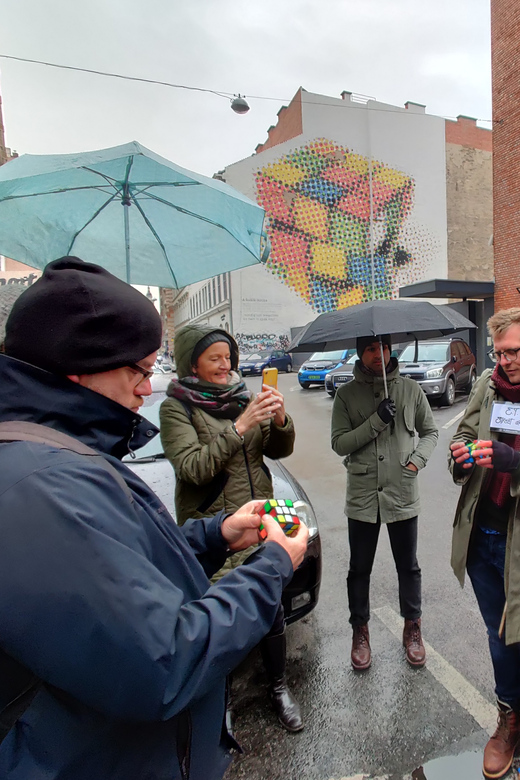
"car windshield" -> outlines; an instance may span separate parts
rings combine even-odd
[[[312,361],[339,361],[343,358],[344,350],[335,350],[337,351],[321,352],[317,352],[313,353],[310,359]]]
[[[263,352],[258,352],[250,354],[247,359],[250,360],[261,360],[266,359],[270,357],[271,353],[266,351],[261,351]]]
[[[437,362],[446,363],[448,359],[448,354],[449,348],[447,344],[439,343],[423,343],[419,342],[418,347],[418,362]],[[413,362],[415,355],[415,345],[410,343],[403,351],[399,357],[399,362]]]
[[[149,396],[144,397],[144,404],[140,411],[141,416],[146,418],[158,428],[160,427],[159,420],[159,409],[162,402],[166,397],[165,392],[154,392]],[[163,448],[161,443],[161,439],[159,433],[154,438],[136,452],[137,459],[154,457],[163,454]],[[131,456],[125,456],[126,460]]]
[[[251,355],[248,353],[246,354],[240,354],[239,357],[239,362],[243,362],[251,359]]]

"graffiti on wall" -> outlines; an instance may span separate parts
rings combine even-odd
[[[281,280],[296,292],[318,312],[327,312],[369,300],[396,297],[398,285],[397,276],[405,266],[414,266],[418,276],[424,271],[424,255],[421,250],[424,239],[405,226],[413,207],[415,181],[408,175],[382,162],[369,159],[327,139],[316,139],[258,170],[255,175],[258,203],[265,208],[272,250],[266,266]]]
[[[238,345],[241,354],[246,354],[258,351],[263,351],[276,349],[281,350],[285,350],[288,346],[290,342],[287,335],[268,333],[235,333],[234,337]]]

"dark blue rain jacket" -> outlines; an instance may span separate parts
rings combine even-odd
[[[123,477],[133,494],[133,504],[111,474],[84,456],[45,445],[26,442],[0,443],[0,648],[45,681],[34,700],[0,746],[0,778],[6,780],[214,780],[221,777],[229,759],[230,738],[223,728],[225,677],[272,627],[283,588],[293,576],[289,556],[276,542],[261,547],[248,562],[211,587],[208,579],[222,564],[227,554],[220,530],[224,514],[178,527],[154,493],[119,460],[131,449],[141,447],[157,430],[147,420],[97,393],[0,354],[0,420],[23,420],[43,424],[73,436],[106,455]],[[0,710],[10,698],[12,677],[0,664]]]

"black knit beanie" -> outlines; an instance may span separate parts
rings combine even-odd
[[[356,350],[360,360],[366,348],[376,341],[382,341],[383,345],[387,345],[390,351],[392,350],[391,336],[389,334],[385,334],[380,336],[371,336],[361,337],[357,338],[356,343]]]
[[[5,352],[15,358],[57,374],[89,374],[111,370],[139,361],[160,348],[162,338],[162,325],[160,316],[152,303],[140,292],[97,265],[84,262],[76,257],[63,257],[47,265],[41,277],[17,299],[6,323]]]
[[[236,370],[237,366],[232,364],[235,362],[233,352],[233,346],[230,339],[224,331],[220,330],[216,330],[206,334],[203,338],[198,341],[193,350],[191,357],[191,365],[196,366],[197,361],[201,354],[210,346],[215,343],[222,342],[227,343],[230,349],[231,357],[231,369]]]

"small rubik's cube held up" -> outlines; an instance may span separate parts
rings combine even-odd
[[[279,524],[286,536],[293,536],[297,534],[300,525],[300,521],[291,499],[269,499],[264,504],[262,508],[262,514],[272,516]],[[267,539],[267,532],[262,522],[259,528],[259,534],[262,540]]]

